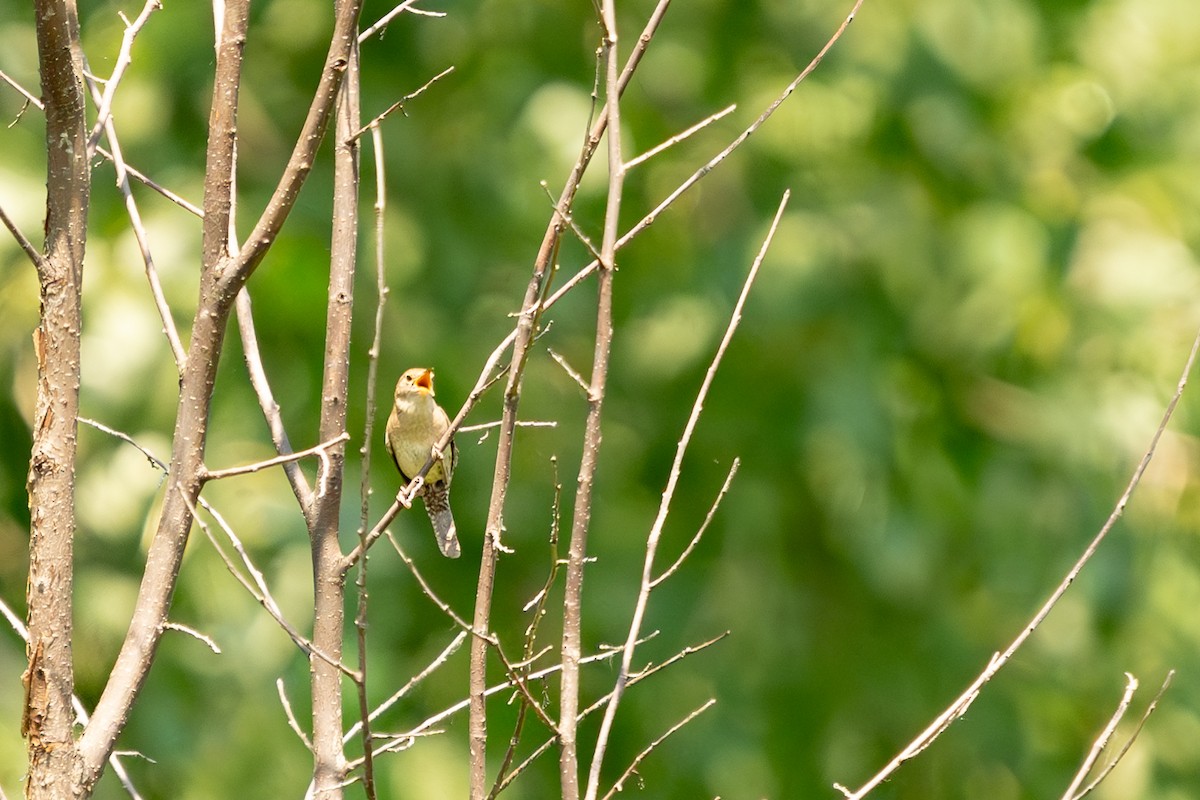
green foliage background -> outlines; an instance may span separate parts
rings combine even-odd
[[[743,467],[702,546],[653,599],[645,657],[658,660],[728,629],[732,635],[628,694],[608,760],[610,779],[649,741],[711,695],[719,704],[657,750],[627,792],[650,797],[836,797],[832,782],[859,785],[943,709],[1021,629],[1108,515],[1160,418],[1200,318],[1195,247],[1200,238],[1200,25],[1191,0],[869,0],[843,40],[766,126],[621,254],[616,283],[617,327],[585,598],[589,649],[624,639],[647,531],[691,402],[781,192],[795,194],[696,434],[665,539],[665,563],[691,539],[735,455]],[[517,308],[552,202],[575,156],[588,118],[598,32],[590,3],[494,0],[478,4],[431,3],[446,19],[403,15],[363,48],[364,114],[370,117],[451,64],[456,72],[386,123],[388,281],[383,381],[416,363],[437,367],[440,400],[456,409]],[[1098,798],[1193,798],[1200,789],[1200,656],[1196,399],[1187,395],[1127,515],[1059,607],[959,724],[873,796],[893,798],[1017,798],[1060,793],[1119,698],[1126,670],[1143,680],[1142,707],[1170,667],[1180,670],[1172,690]],[[174,618],[211,634],[223,656],[184,636],[169,635],[121,745],[156,760],[129,764],[147,798],[300,797],[310,760],[286,725],[272,683],[281,676],[299,715],[307,714],[305,661],[229,576],[197,530],[176,597]],[[630,225],[748,124],[812,57],[850,9],[850,2],[697,0],[673,6],[623,104],[627,154],[643,151],[731,102],[737,112],[630,174],[623,218]],[[97,163],[85,291],[83,412],[167,454],[177,382],[108,163]],[[527,620],[519,609],[544,580],[556,461],[569,519],[586,403],[545,347],[589,372],[595,288],[588,283],[556,308],[525,380],[524,417],[560,423],[520,432],[497,601],[497,630],[515,647]],[[136,451],[90,428],[80,427],[77,649],[79,694],[94,704],[127,624],[161,481]],[[210,10],[203,3],[167,3],[141,34],[114,110],[128,161],[198,203],[212,63]],[[266,363],[295,445],[315,444],[327,271],[330,168],[324,159],[251,287]],[[289,152],[324,53],[330,11],[318,0],[276,0],[255,5],[241,105],[241,233],[260,210]],[[36,274],[6,234],[0,246],[0,597],[22,610],[28,518],[24,490],[34,376],[29,336],[37,321]],[[290,619],[306,619],[311,589],[305,531],[281,474],[263,473],[206,489],[254,552]],[[424,666],[455,633],[388,548],[371,558],[371,691],[380,700]],[[493,440],[464,435],[454,500],[466,554],[458,563],[439,559],[425,520],[407,514],[393,527],[442,595],[469,616],[494,452]],[[1,88],[0,204],[36,238],[44,195],[41,118]],[[383,797],[464,797],[466,725],[465,718],[381,763]],[[200,227],[187,213],[138,187],[161,277],[185,332],[196,295]],[[223,467],[271,455],[233,336],[219,378],[208,464]],[[18,795],[25,762],[18,727],[23,646],[0,630],[0,786]],[[37,93],[32,9],[8,0],[0,4],[0,68]],[[380,725],[401,731],[465,695],[465,650]],[[110,72],[131,3],[93,2],[82,8],[86,52],[97,75]],[[353,448],[360,446],[374,291],[366,236],[356,305]],[[602,162],[581,194],[575,220],[598,241],[603,200]],[[514,798],[552,797],[557,773],[552,755],[510,791]],[[376,515],[397,484],[372,441]],[[652,2],[620,3],[626,53]],[[494,766],[504,749],[514,709],[493,702]],[[615,672],[601,665],[584,676],[588,698],[606,691]],[[356,528],[357,458],[351,460],[345,531]],[[374,193],[370,148],[364,152],[364,220]],[[572,241],[560,258],[566,275],[588,259]],[[493,395],[468,422],[497,418]],[[97,796],[124,796],[110,773]],[[364,22],[390,6],[368,1]]]

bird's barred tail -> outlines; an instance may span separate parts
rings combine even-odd
[[[455,523],[449,505],[448,490],[444,488],[426,485],[423,495],[425,506],[436,536],[439,547],[443,555],[449,558],[457,558],[462,554],[457,535]]]

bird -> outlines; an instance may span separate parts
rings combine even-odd
[[[397,381],[392,408],[386,425],[385,446],[405,483],[410,483],[433,454],[433,447],[451,425],[447,413],[436,403],[432,369],[417,367],[406,370]],[[442,554],[449,558],[459,558],[461,550],[449,501],[449,488],[458,457],[457,447],[451,439],[445,451],[436,454],[436,459],[426,474],[419,492],[430,520]]]

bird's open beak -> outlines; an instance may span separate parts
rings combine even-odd
[[[425,390],[432,394],[433,392],[433,372],[429,369],[425,369],[422,373],[416,380],[415,384],[417,387]]]

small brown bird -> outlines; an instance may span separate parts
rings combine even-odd
[[[409,483],[431,457],[433,447],[450,425],[448,415],[434,400],[433,371],[425,368],[412,368],[402,373],[395,387],[394,402],[386,427],[385,445],[405,483]],[[449,489],[458,454],[455,444],[451,440],[446,452],[440,453],[426,475],[420,492],[442,553],[449,558],[459,558],[461,551],[449,502]]]

